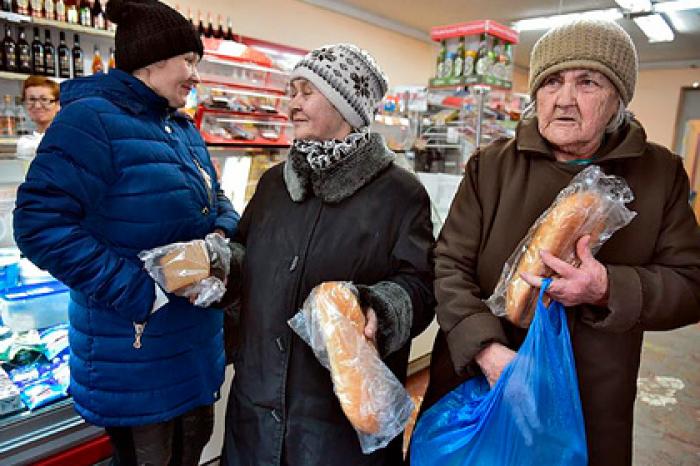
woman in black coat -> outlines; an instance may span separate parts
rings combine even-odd
[[[313,288],[326,281],[350,281],[357,287],[367,320],[365,335],[376,344],[383,361],[401,381],[405,381],[411,338],[425,329],[433,317],[433,240],[427,191],[412,174],[393,164],[394,154],[387,149],[381,136],[368,131],[376,106],[388,88],[384,76],[368,54],[354,46],[342,44],[315,49],[295,67],[290,81],[290,114],[296,137],[287,161],[264,173],[239,225],[237,240],[244,249],[241,288],[228,298],[240,298],[240,316],[232,339],[235,374],[228,402],[222,463],[231,466],[272,465],[396,465],[402,462],[402,440],[400,435],[385,448],[363,456],[356,432],[346,418],[335,395],[329,371],[322,366],[307,345],[289,328],[287,321],[298,311]]]

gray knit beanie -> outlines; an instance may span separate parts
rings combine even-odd
[[[367,126],[372,122],[375,110],[387,90],[388,86],[386,77],[369,53],[351,44],[337,44],[322,47],[314,50],[301,59],[292,71],[290,79],[304,78],[311,82],[330,102],[353,128],[361,128]]]
[[[629,103],[633,97],[638,71],[638,60],[636,48],[629,35],[618,25],[612,21],[596,20],[578,20],[570,23],[552,28],[536,42],[531,54],[530,63],[529,85],[530,95],[534,98],[538,89],[546,77],[553,73],[568,69],[589,69],[603,73],[614,84],[625,104]]]

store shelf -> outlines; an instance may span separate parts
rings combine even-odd
[[[280,90],[237,83],[231,83],[216,77],[207,76],[207,77],[200,80],[202,85],[215,88],[225,93],[247,95],[258,97],[270,97],[285,100],[291,100],[286,95],[284,91]]]
[[[221,109],[205,107],[206,113],[217,115],[229,115],[233,117],[254,117],[256,123],[269,123],[269,120],[276,120],[287,121],[289,120],[288,116],[280,113],[256,112],[243,112],[233,111],[225,109]],[[219,121],[226,121],[222,119]]]
[[[77,33],[114,38],[114,32],[94,28],[66,22],[33,17],[9,12],[0,11],[0,20],[4,20],[8,22],[17,23],[27,23],[34,24],[38,26],[51,27],[57,28],[61,30],[77,32]]]
[[[30,75],[25,73],[16,73],[12,72],[0,71],[0,79],[11,80],[23,81],[27,79]],[[67,78],[62,78],[51,76],[47,76],[58,83],[64,82]]]
[[[202,134],[203,138],[208,145],[212,145],[220,147],[267,148],[287,148],[291,146],[290,141],[284,136],[275,141],[266,139],[260,137],[250,140],[240,139],[242,140],[234,140],[221,137],[212,136],[205,133]]]

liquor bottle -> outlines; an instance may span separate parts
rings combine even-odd
[[[26,39],[26,35],[23,27],[19,27],[19,34],[17,44],[17,50],[18,60],[17,64],[18,68],[18,72],[23,73],[30,74],[32,71],[32,63],[31,48],[29,44]]]
[[[12,32],[8,23],[6,27],[5,37],[2,42],[2,47],[3,69],[10,72],[17,72],[17,48],[16,43],[12,37]]]
[[[204,36],[206,28],[205,29],[204,20],[201,11],[202,10],[198,10],[199,21],[198,25],[197,30],[200,36]]]
[[[230,16],[228,16],[227,19],[227,29],[223,39],[227,40],[234,41],[234,36],[232,28],[232,21]]]
[[[16,136],[16,116],[15,116],[13,100],[11,95],[4,95],[4,106],[2,114],[2,120],[0,125],[2,128],[2,132],[4,136]]]
[[[220,14],[217,16],[217,20],[218,26],[214,33],[214,37],[218,39],[223,39],[225,34],[223,28],[221,15]]]
[[[463,36],[459,38],[459,42],[454,61],[453,65],[452,76],[454,78],[461,78],[463,71],[463,67],[465,56],[465,40]]]
[[[96,74],[104,71],[104,65],[99,49],[97,45],[95,45],[94,50],[92,61],[92,74]]]
[[[214,36],[214,31],[211,13],[209,11],[207,14],[207,27],[205,31],[205,37],[210,38]]]
[[[67,47],[65,37],[65,32],[60,30],[60,38],[59,45],[57,50],[58,54],[58,60],[59,78],[71,78],[71,50]]]
[[[22,104],[22,100],[21,96],[15,96],[14,100],[15,122],[17,135],[20,136],[27,135],[31,133],[31,128],[32,124],[28,114],[25,108]]]
[[[30,0],[31,10],[31,16],[34,17],[38,18],[42,18],[44,17],[43,4],[43,0]]]
[[[21,15],[29,15],[30,11],[29,10],[29,0],[16,0],[16,12]]]
[[[437,58],[436,69],[436,78],[440,78],[444,77],[444,63],[447,56],[447,52],[446,41],[442,39],[441,44],[441,49],[439,53]]]
[[[13,10],[13,0],[2,0],[2,11],[8,12],[12,12]]]
[[[93,23],[94,27],[98,29],[105,30],[106,28],[106,20],[103,7],[102,8],[101,0],[94,0],[94,5],[92,9],[92,15]]]
[[[32,57],[32,73],[39,75],[45,75],[45,49],[43,44],[40,39],[39,27],[34,27],[34,37],[33,41],[31,45]]]
[[[80,20],[79,16],[77,0],[65,0],[66,12],[66,18],[68,23],[73,24],[79,24]]]
[[[58,21],[66,22],[67,21],[66,10],[66,5],[64,1],[65,0],[56,0],[55,9],[56,13],[55,18]]]
[[[108,70],[109,71],[113,69],[115,69],[116,65],[115,64],[115,60],[114,49],[110,47],[109,51]]]
[[[489,75],[491,70],[491,63],[489,47],[487,38],[486,34],[482,34],[481,37],[479,47],[477,54],[477,61],[475,66],[476,74],[483,76]]]
[[[80,0],[79,7],[79,21],[82,26],[91,27],[92,25],[92,16],[90,4],[88,0]]]
[[[73,77],[77,77],[84,76],[84,66],[83,62],[84,56],[83,52],[80,46],[80,42],[78,34],[74,34],[74,45],[72,50],[73,72]]]
[[[45,31],[44,54],[45,63],[44,61],[45,74],[48,76],[53,77],[56,75],[56,63],[55,48],[51,41],[51,34],[47,28]]]
[[[54,0],[44,0],[44,17],[47,19],[52,20],[56,20],[55,5]]]

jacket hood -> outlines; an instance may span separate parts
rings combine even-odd
[[[157,94],[136,77],[118,69],[111,69],[108,74],[100,73],[95,75],[71,79],[61,84],[60,100],[61,106],[65,106],[81,98],[96,97],[104,98],[132,113],[137,114],[149,110],[159,112],[166,112],[171,110],[166,99]]]
[[[595,157],[600,161],[633,157],[637,157],[643,155],[647,147],[647,136],[641,124],[633,119],[629,124],[625,125],[617,131],[606,135],[601,145],[596,152]],[[552,148],[539,132],[537,117],[519,121],[515,138],[518,150],[530,152],[554,159]]]

